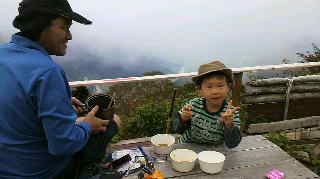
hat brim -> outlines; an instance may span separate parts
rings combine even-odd
[[[79,14],[75,12],[74,12],[70,14],[70,19],[71,19],[79,23],[86,25],[92,24],[92,21],[91,21]]]
[[[70,12],[66,13],[59,9],[57,9],[54,11],[51,12],[54,13],[66,18],[77,22],[81,24],[87,25],[92,24],[92,21],[89,20],[81,15],[77,13],[72,11],[73,12]]]
[[[92,21],[91,21],[79,14],[75,12],[70,12],[72,13],[59,13],[60,16],[61,14],[61,16],[77,22],[81,24],[87,25],[92,24]]]
[[[226,74],[227,77],[231,79],[229,80],[233,80],[232,74],[232,70],[228,68],[224,68],[226,69],[215,70],[209,71],[205,73],[203,73],[199,75],[193,76],[192,79],[193,82],[197,83],[199,79],[205,75],[215,72],[220,71]]]

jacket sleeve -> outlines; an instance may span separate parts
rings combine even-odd
[[[181,114],[182,113],[178,112],[176,114],[176,118],[177,119],[173,120],[173,127],[174,131],[180,134],[182,134],[185,130],[191,126],[191,120],[187,121],[188,122],[183,122],[181,119]]]
[[[174,121],[173,119],[173,125],[172,123],[174,131],[180,134],[182,134],[185,130],[191,126],[191,120],[185,121],[187,122],[182,121],[181,116],[182,111],[183,107],[191,104],[192,105],[192,100],[189,101],[183,106],[179,112],[176,112],[176,117]]]
[[[77,124],[75,122],[77,118],[77,114],[72,107],[71,96],[71,91],[63,71],[58,68],[52,68],[43,74],[37,81],[35,87],[35,93],[37,101],[38,115],[43,127],[47,140],[49,153],[53,155],[71,155],[81,150],[86,144],[89,138],[90,133],[92,129],[89,124],[84,122]]]
[[[224,133],[225,143],[228,148],[233,148],[237,146],[238,146],[241,141],[242,136],[241,138],[240,125],[240,120],[239,111],[238,109],[235,113],[235,116],[233,122],[233,127],[228,128],[228,127],[225,126],[224,129]]]

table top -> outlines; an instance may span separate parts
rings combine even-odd
[[[166,178],[200,179],[207,179],[211,178],[218,179],[262,179],[266,173],[274,168],[284,172],[287,179],[311,179],[320,178],[320,177],[307,168],[276,145],[259,134],[254,136],[243,137],[241,142],[238,147],[231,149],[223,146],[219,147],[205,146],[194,144],[175,144],[174,149],[184,148],[193,150],[198,153],[205,150],[214,150],[223,153],[226,157],[223,169],[220,173],[212,175],[204,173],[200,168],[197,160],[196,165],[192,171],[184,173],[178,172],[172,169],[170,159],[165,160],[159,165],[159,169],[164,173]],[[152,147],[145,147],[144,150],[152,156],[164,159],[163,157],[160,157],[155,154]],[[124,178],[127,179],[135,179],[138,177],[134,175],[130,175]]]

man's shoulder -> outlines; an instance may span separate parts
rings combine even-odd
[[[0,46],[0,48],[1,64],[14,71],[22,75],[27,73],[34,76],[35,75],[40,75],[45,73],[46,72],[53,70],[61,71],[61,67],[54,62],[50,56],[36,49],[28,48],[21,47],[15,44],[11,43],[10,43]]]

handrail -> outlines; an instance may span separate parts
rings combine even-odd
[[[189,73],[182,73],[176,74],[158,75],[151,76],[135,77],[121,78],[107,79],[98,80],[82,81],[77,81],[69,82],[69,85],[72,87],[86,86],[90,86],[106,84],[111,84],[129,82],[145,81],[150,80],[168,79],[175,78],[189,78],[197,74],[197,72],[193,72]],[[251,67],[231,68],[231,69],[233,73],[252,72],[259,71],[280,70],[297,69],[301,68],[316,67],[320,67],[320,62],[310,62],[308,63],[297,63],[289,64],[273,65],[259,66]]]

